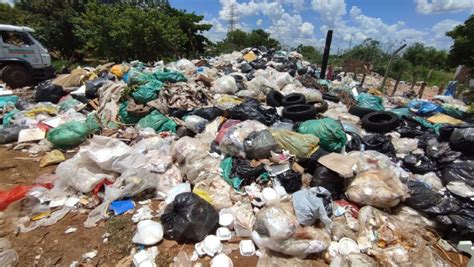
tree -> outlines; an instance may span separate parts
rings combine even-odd
[[[464,23],[463,25],[459,25],[451,31],[445,34],[453,39],[454,43],[451,47],[448,58],[449,62],[451,66],[464,65],[469,67],[474,71],[474,15],[471,15]]]
[[[383,73],[390,57],[391,56],[387,54],[382,50],[380,42],[369,38],[362,43],[356,46],[344,54],[343,57],[346,60],[355,60],[371,62],[374,67],[374,71],[379,73]]]
[[[84,10],[84,1],[73,1],[53,0],[49,1],[39,0],[16,0],[14,9],[24,13],[25,17],[20,20],[20,23],[31,27],[36,30],[36,37],[52,51],[59,52],[61,56],[69,59],[74,56],[75,50],[82,45],[80,41],[73,32],[74,26],[73,20]]]
[[[390,75],[396,79],[396,84],[395,82],[394,88],[391,94],[393,96],[397,90],[400,81],[403,74],[410,71],[411,66],[410,62],[404,59],[400,58],[397,58],[393,61],[392,66],[389,75]]]
[[[0,24],[24,25],[26,14],[17,8],[15,8],[7,4],[1,3],[0,4]]]
[[[268,48],[280,48],[280,43],[276,40],[270,37],[270,34],[261,29],[256,29],[249,33],[243,31],[239,29],[233,31],[228,33],[226,38],[220,42],[216,44],[216,54],[227,53],[238,50],[241,50],[248,47],[253,47],[264,46]]]
[[[301,54],[302,54],[305,60],[306,60],[312,63],[320,63],[322,60],[322,55],[315,47],[311,46],[305,46],[301,44],[296,48],[296,51]]]
[[[199,24],[203,17],[187,13],[169,7],[159,8],[144,8],[136,5],[124,4],[105,5],[92,1],[86,5],[85,10],[75,21],[76,25],[74,32],[84,44],[84,50],[97,58],[103,58],[116,61],[130,60],[153,61],[159,59],[174,59],[181,56],[187,56],[204,50],[207,39],[199,33],[203,31],[209,29],[211,25]]]

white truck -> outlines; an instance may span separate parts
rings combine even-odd
[[[0,24],[0,79],[8,85],[14,88],[25,86],[30,84],[35,81],[48,79],[54,75],[54,69],[51,63],[51,57],[45,47],[31,35],[35,31],[28,27],[17,26]]]

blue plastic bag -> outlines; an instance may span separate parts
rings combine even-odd
[[[429,116],[433,115],[437,113],[444,112],[444,109],[439,105],[429,101],[416,99],[409,102],[408,107],[419,116]]]
[[[357,98],[357,106],[359,107],[366,108],[378,111],[382,111],[384,110],[383,101],[381,97],[375,96],[368,93],[361,93]]]
[[[5,105],[10,104],[14,105],[17,101],[18,101],[19,97],[15,95],[7,95],[5,96],[0,96],[0,108],[3,108]]]

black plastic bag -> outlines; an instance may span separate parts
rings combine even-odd
[[[409,180],[407,183],[408,188],[411,196],[404,201],[406,205],[416,210],[428,213],[434,215],[442,215],[454,213],[460,210],[462,204],[456,199],[447,195],[443,195],[433,190],[426,184],[422,182],[413,180]]]
[[[19,132],[23,129],[25,129],[26,128],[21,126],[15,125],[10,125],[0,129],[0,144],[5,144],[15,142],[19,139],[18,138]]]
[[[246,155],[247,159],[263,159],[271,157],[271,151],[276,152],[280,152],[281,150],[280,146],[271,133],[267,130],[261,130],[263,131],[255,132],[251,133],[244,141],[244,148]]]
[[[465,161],[453,163],[449,165],[444,168],[440,177],[444,185],[448,184],[450,182],[458,181],[463,182],[469,186],[474,187],[474,161]]]
[[[418,137],[418,148],[425,150],[427,146],[429,141],[434,138],[436,139],[437,137],[437,135],[431,132],[425,132],[423,135]]]
[[[364,136],[363,140],[365,145],[365,150],[374,150],[393,158],[394,156],[395,158],[395,150],[393,145],[391,142],[391,136],[386,135],[382,134],[373,134],[375,135],[370,135]]]
[[[403,161],[402,166],[407,169],[416,174],[426,174],[426,173],[435,171],[438,169],[437,165],[433,162],[427,157],[423,155],[408,155],[403,158]]]
[[[54,104],[57,104],[62,97],[67,94],[63,90],[62,86],[52,84],[51,80],[49,80],[38,84],[35,88],[36,91],[35,96],[35,101],[38,102],[50,102]]]
[[[187,115],[195,115],[203,118],[209,121],[211,121],[218,117],[222,115],[222,111],[218,108],[214,107],[209,107],[211,108],[203,108],[194,110]]]
[[[457,159],[461,156],[461,152],[452,151],[450,145],[446,142],[439,143],[435,138],[434,138],[427,140],[427,144],[425,150],[425,151],[428,156],[439,164],[443,165],[453,161]]]
[[[94,99],[98,97],[97,90],[102,87],[108,80],[104,78],[98,78],[96,79],[91,81],[87,81],[85,84],[86,88],[85,93],[86,97],[90,99]]]
[[[305,160],[298,162],[306,171],[308,173],[314,173],[317,167],[322,165],[318,163],[319,158],[320,158],[323,156],[330,154],[331,153],[327,151],[320,147],[318,147],[318,148],[311,156],[311,157]]]
[[[260,104],[257,100],[253,99],[247,99],[242,103],[233,107],[225,111],[225,116],[232,119],[240,120],[244,121],[245,120],[256,120],[268,126],[269,126],[278,121],[280,118],[275,108],[266,109],[262,108]]]
[[[454,129],[449,139],[449,142],[451,146],[454,150],[460,151],[467,154],[473,155],[474,153],[474,125],[470,125],[469,127],[464,128],[458,128]]]
[[[251,164],[249,160],[236,159],[233,159],[232,167],[232,177],[238,177],[242,179],[241,187],[242,186],[249,185],[253,182],[262,174],[266,171],[263,164],[261,164],[256,167],[251,166]]]
[[[364,140],[356,133],[352,132],[346,132],[347,135],[348,133],[351,137],[351,140],[347,142],[346,147],[345,145],[346,151],[346,152],[355,151],[360,151],[362,143],[363,144],[364,144]]]
[[[219,217],[218,213],[213,206],[206,201],[195,194],[190,192],[186,192],[177,195],[172,203],[167,206],[163,214],[160,218],[164,228],[164,233],[167,238],[173,239],[180,243],[187,242],[191,242],[193,243],[202,241],[206,236],[214,232],[214,231],[218,226],[218,221]]]
[[[416,127],[403,126],[399,126],[395,131],[399,133],[402,139],[403,138],[415,138],[423,135],[424,133],[425,132],[421,130]]]
[[[316,168],[314,175],[310,183],[310,187],[315,187],[320,186],[325,188],[331,193],[332,199],[340,199],[340,195],[344,193],[344,178],[340,177],[336,172],[330,170],[323,166],[321,166]]]
[[[301,174],[298,173],[291,170],[288,170],[288,171],[278,175],[276,177],[284,188],[287,193],[291,194],[301,189],[302,185],[302,183]]]

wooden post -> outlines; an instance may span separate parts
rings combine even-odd
[[[333,30],[328,30],[326,38],[326,40],[323,57],[322,61],[322,65],[321,70],[320,79],[325,79],[326,74],[326,70],[329,58],[331,44],[332,40]]]
[[[420,88],[418,95],[418,98],[422,98],[424,92],[425,86],[426,88],[427,82],[425,81],[423,81]],[[433,70],[430,70],[426,78],[427,81],[430,78],[432,71]]]
[[[386,92],[385,88],[384,88],[386,80],[387,80],[387,76],[389,72],[391,65],[393,59],[395,55],[399,52],[408,45],[406,44],[404,44],[395,51],[392,54],[386,69],[382,83],[380,87],[380,88],[384,94]]]
[[[401,72],[397,77],[396,84],[395,82],[394,88],[391,94],[391,96],[395,96],[394,95],[397,90],[399,83],[401,79]]]
[[[362,87],[365,81],[366,75],[365,73],[364,73],[362,78],[360,86]]]

